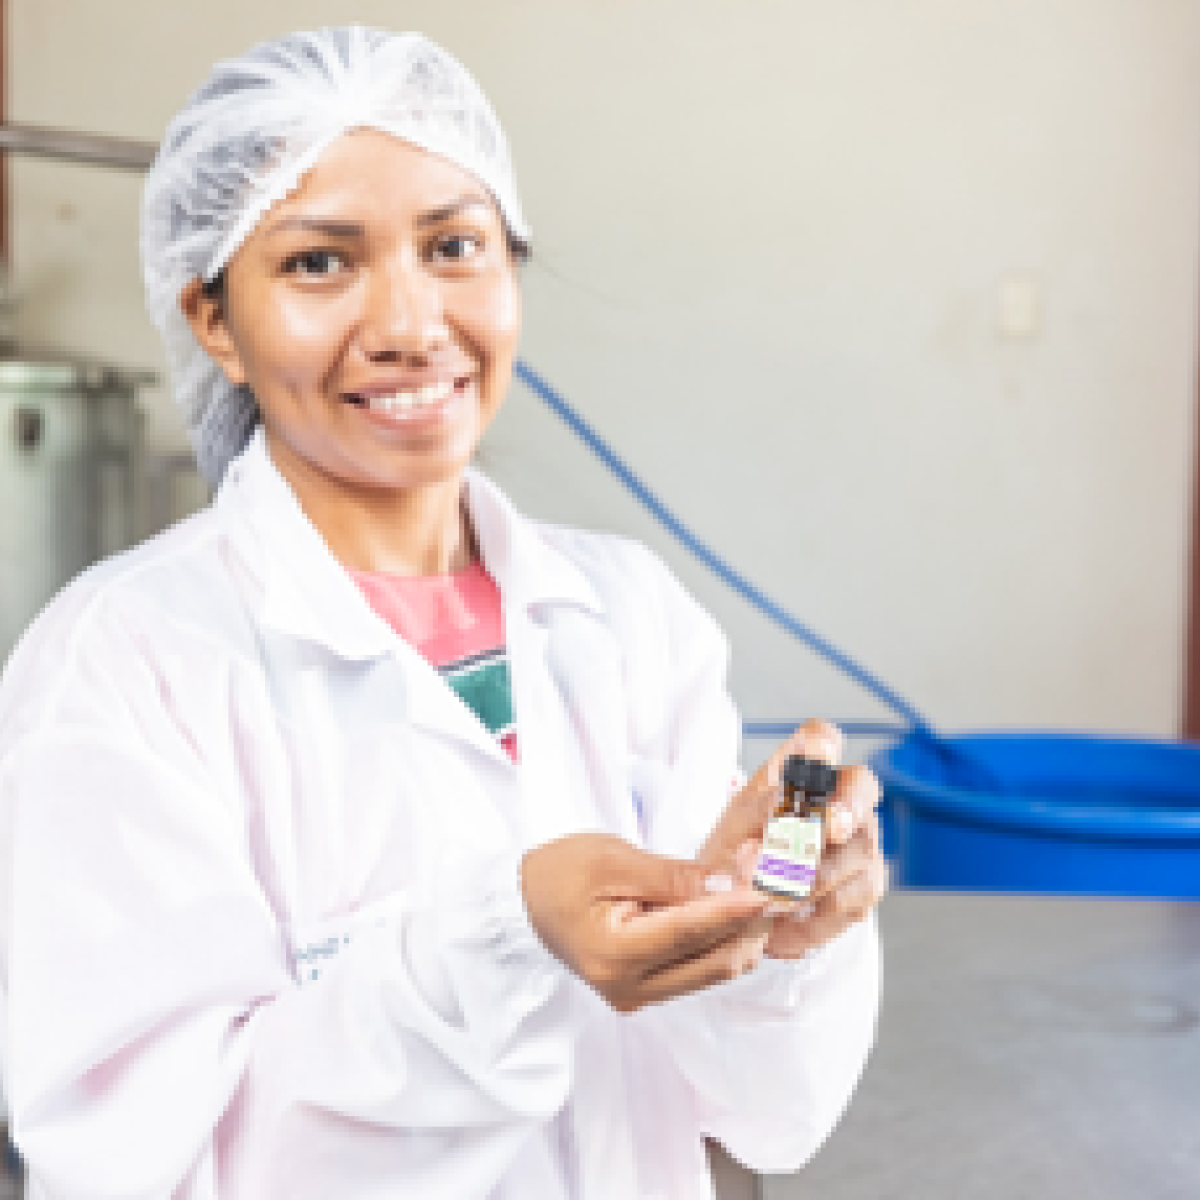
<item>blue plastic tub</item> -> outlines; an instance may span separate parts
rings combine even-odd
[[[870,760],[883,785],[885,835],[896,882],[904,886],[968,890],[1200,899],[1200,745],[1064,733],[985,733],[946,739],[1004,782],[1003,790],[980,789],[969,764],[941,755],[928,740],[913,734]]]

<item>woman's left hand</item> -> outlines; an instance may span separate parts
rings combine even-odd
[[[828,942],[867,916],[887,891],[888,869],[880,849],[879,828],[875,808],[880,798],[880,787],[873,773],[864,766],[843,767],[827,820],[827,841],[810,897],[801,901],[776,901],[765,952],[773,957],[795,959]],[[834,726],[824,721],[809,721],[792,735],[732,800],[697,858],[709,869],[728,872],[740,886],[751,887],[765,825],[776,802],[783,763],[789,755],[802,755],[836,765],[842,753],[842,736]]]

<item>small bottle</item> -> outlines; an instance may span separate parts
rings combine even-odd
[[[760,856],[754,878],[754,885],[761,890],[789,898],[802,899],[809,896],[826,839],[826,824],[830,799],[837,786],[838,770],[824,763],[792,755],[785,761],[780,799],[766,827]]]

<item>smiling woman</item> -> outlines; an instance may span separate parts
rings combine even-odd
[[[273,461],[339,559],[353,568],[405,575],[437,574],[469,565],[471,540],[459,506],[460,476],[506,394],[520,330],[520,298],[514,257],[501,213],[488,193],[462,168],[382,132],[356,129],[334,143],[301,183],[244,242],[224,268],[220,293],[193,279],[180,300],[197,340],[233,385],[248,388],[255,398]]]
[[[840,737],[820,721],[799,730],[749,783],[738,770],[739,723],[725,685],[727,647],[719,629],[647,550],[625,540],[526,519],[469,461],[507,392],[522,321],[518,267],[530,243],[497,120],[465,69],[423,37],[352,28],[289,35],[218,67],[167,131],[144,196],[143,256],[150,309],[166,340],[174,384],[201,466],[220,488],[212,507],[81,577],[49,606],[8,661],[0,694],[0,970],[4,1087],[34,1196],[321,1200],[406,1194],[465,1200],[690,1200],[712,1194],[702,1143],[712,1136],[757,1169],[792,1170],[816,1150],[847,1103],[873,1038],[880,970],[872,911],[884,888],[870,772],[842,770],[820,871],[805,905],[772,904],[749,881],[784,756],[839,757]]]

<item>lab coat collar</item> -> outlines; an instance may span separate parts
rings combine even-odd
[[[342,658],[360,662],[395,652],[397,637],[390,627],[374,612],[346,569],[337,561],[270,457],[264,431],[260,424],[244,451],[229,466],[216,499],[219,508],[233,516],[233,533],[243,544],[245,564],[258,583],[259,621],[276,631],[322,645]],[[507,613],[540,605],[573,604],[600,613],[604,607],[586,575],[566,555],[546,540],[535,524],[517,512],[498,487],[471,467],[466,473],[467,502],[485,566],[498,584]]]
[[[604,605],[587,576],[567,555],[551,544],[537,524],[520,514],[497,486],[475,468],[468,468],[466,475],[467,503],[485,567],[496,581],[509,611],[518,606],[528,609],[541,605],[572,604],[598,614],[604,613]]]

